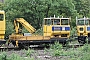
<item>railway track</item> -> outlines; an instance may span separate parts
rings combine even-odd
[[[16,47],[12,46],[7,46],[7,45],[3,47],[0,47],[0,51],[8,51],[13,50],[17,51],[23,49],[29,50],[28,49],[28,48],[36,50],[44,50],[44,48],[48,48],[49,50],[50,46],[42,45],[31,45],[27,47],[23,48]],[[69,45],[62,46],[64,47],[73,48],[77,48],[83,46],[85,44],[80,44],[76,42],[72,43],[67,44]],[[12,45],[12,44],[11,43],[11,45]]]
[[[85,44],[69,44],[68,47],[71,48],[77,48],[83,46]]]
[[[44,48],[49,48],[49,46],[43,46],[39,45],[41,46],[37,45],[32,46],[34,45],[27,47],[23,48],[15,47],[0,47],[0,51],[9,51],[13,50],[17,51],[25,49],[26,50],[28,50],[28,48],[36,50],[44,50]]]
[[[0,47],[0,51],[7,51],[16,50],[14,51],[19,50],[21,49],[17,47],[16,47]]]

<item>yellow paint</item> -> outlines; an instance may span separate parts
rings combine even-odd
[[[70,30],[68,31],[64,31],[66,30],[60,31],[61,30],[57,31],[52,31],[52,27],[54,26],[61,27],[65,26],[63,27],[69,26],[70,28],[70,24],[66,25],[61,25],[61,19],[66,19],[70,20],[71,18],[44,18],[43,33],[43,37],[44,36],[56,37],[54,36],[57,35],[61,37],[62,39],[61,35],[63,34],[67,34],[67,37],[70,37]],[[49,19],[53,20],[53,23],[48,25],[49,24],[46,24],[45,20],[51,20]],[[59,22],[60,25],[54,25],[54,19],[56,20],[60,20],[60,24]],[[70,21],[69,20],[69,22],[70,22]]]
[[[90,31],[87,31],[87,27],[90,27],[90,18],[84,18],[86,17],[80,19],[76,19],[76,22],[77,26],[76,24],[77,30],[77,35],[80,36],[87,36],[88,38],[88,33],[90,33]],[[81,21],[85,21],[81,23],[83,24],[81,25],[79,24],[82,24],[77,22],[81,20]],[[81,32],[80,28],[84,28],[83,29]],[[88,23],[88,24],[87,25],[87,23]]]
[[[31,33],[35,32],[36,29],[30,25],[27,21],[22,18],[16,18],[14,21],[15,30],[17,34],[19,34],[21,29],[19,28],[19,24],[21,24],[23,26]]]
[[[0,19],[0,40],[4,40],[5,30],[6,25],[5,24],[5,12],[0,10],[0,16],[2,15],[4,17],[0,17],[2,18],[2,20]]]
[[[18,41],[16,39],[16,47],[18,47]]]
[[[9,36],[9,40],[15,40],[16,42],[16,46],[18,46],[18,41],[23,40],[36,41],[37,40],[38,41],[42,40],[40,41],[45,40],[49,40],[54,37],[58,37],[57,36],[61,38],[69,38],[70,36],[70,30],[68,31],[64,30],[60,31],[62,30],[54,31],[52,29],[53,26],[60,27],[64,27],[65,30],[65,27],[68,27],[66,26],[70,27],[70,23],[69,23],[66,25],[61,25],[61,19],[65,19],[70,20],[70,18],[53,18],[52,19],[53,20],[55,19],[58,20],[56,19],[60,20],[59,25],[55,25],[57,24],[53,22],[55,21],[52,22],[52,24],[43,24],[43,36],[35,35],[27,36],[23,36],[22,32],[20,35],[18,28],[19,30],[19,24],[18,26],[19,22],[21,24],[31,33],[35,32],[35,30],[29,23],[28,25],[28,21],[27,23],[23,18],[18,18],[14,21],[15,31],[17,31],[13,34]],[[45,19],[50,19],[52,18],[47,18]],[[61,37],[63,36],[61,35],[67,35],[65,36]]]

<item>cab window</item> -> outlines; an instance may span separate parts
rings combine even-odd
[[[1,22],[4,18],[3,14],[0,14],[0,20]]]
[[[78,20],[77,24],[80,25],[84,25],[84,20]]]
[[[87,19],[85,22],[85,25],[89,25],[89,21]]]
[[[60,25],[60,19],[54,19],[54,25]]]
[[[53,23],[51,19],[45,19],[45,25],[52,25]]]

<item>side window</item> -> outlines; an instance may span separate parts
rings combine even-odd
[[[89,23],[89,21],[87,19],[85,22],[85,25],[88,25]]]
[[[48,19],[45,19],[45,25],[52,25],[53,24],[52,20]]]
[[[90,26],[90,19],[88,23],[89,23]]]
[[[57,20],[54,20],[54,25],[57,25]]]
[[[0,21],[2,21],[4,19],[3,14],[0,14]]]

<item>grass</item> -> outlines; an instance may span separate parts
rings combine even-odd
[[[28,58],[29,55],[30,57],[33,52],[34,54],[34,50],[33,50],[29,48],[27,49],[29,50],[25,50],[25,53]]]
[[[35,60],[34,57],[31,57],[31,54],[34,53],[34,50],[28,49],[29,50],[24,50],[24,53],[27,55],[24,57],[20,56],[19,54],[13,53],[9,55],[8,56],[6,52],[2,52],[0,55],[0,60]]]
[[[14,53],[12,54],[9,56],[8,56],[5,54],[1,54],[0,56],[0,60],[34,60],[34,58],[32,57],[28,57],[24,58],[26,57],[22,57],[19,55]]]
[[[77,48],[72,47],[74,48],[68,48],[68,45],[67,47],[63,47],[62,45],[57,42],[55,42],[55,44],[50,45],[50,48],[49,49],[45,48],[44,50],[45,52],[43,53],[47,54],[48,52],[51,57],[52,55],[52,59],[54,57],[63,57],[59,59],[61,60],[90,60],[90,44],[85,44],[84,46]],[[0,55],[0,60],[35,60],[35,58],[30,55],[35,54],[34,52],[36,52],[32,49],[27,49],[29,50],[24,50],[24,52],[26,55],[27,56],[23,57],[17,54],[13,53],[9,55],[6,54],[6,52],[2,52]],[[38,54],[37,53],[37,55],[38,55]],[[67,59],[65,59],[65,58],[66,58]],[[40,60],[40,59],[39,58],[39,60]]]
[[[90,60],[90,54],[89,56],[90,52],[90,45],[89,44],[85,44],[84,46],[77,48],[72,47],[74,48],[66,48],[68,47],[63,48],[62,45],[57,42],[55,44],[50,46],[50,49],[46,49],[45,51],[49,52],[51,56],[58,57],[60,56],[63,57],[62,59],[63,60],[64,56],[65,57],[68,57],[67,60]]]

